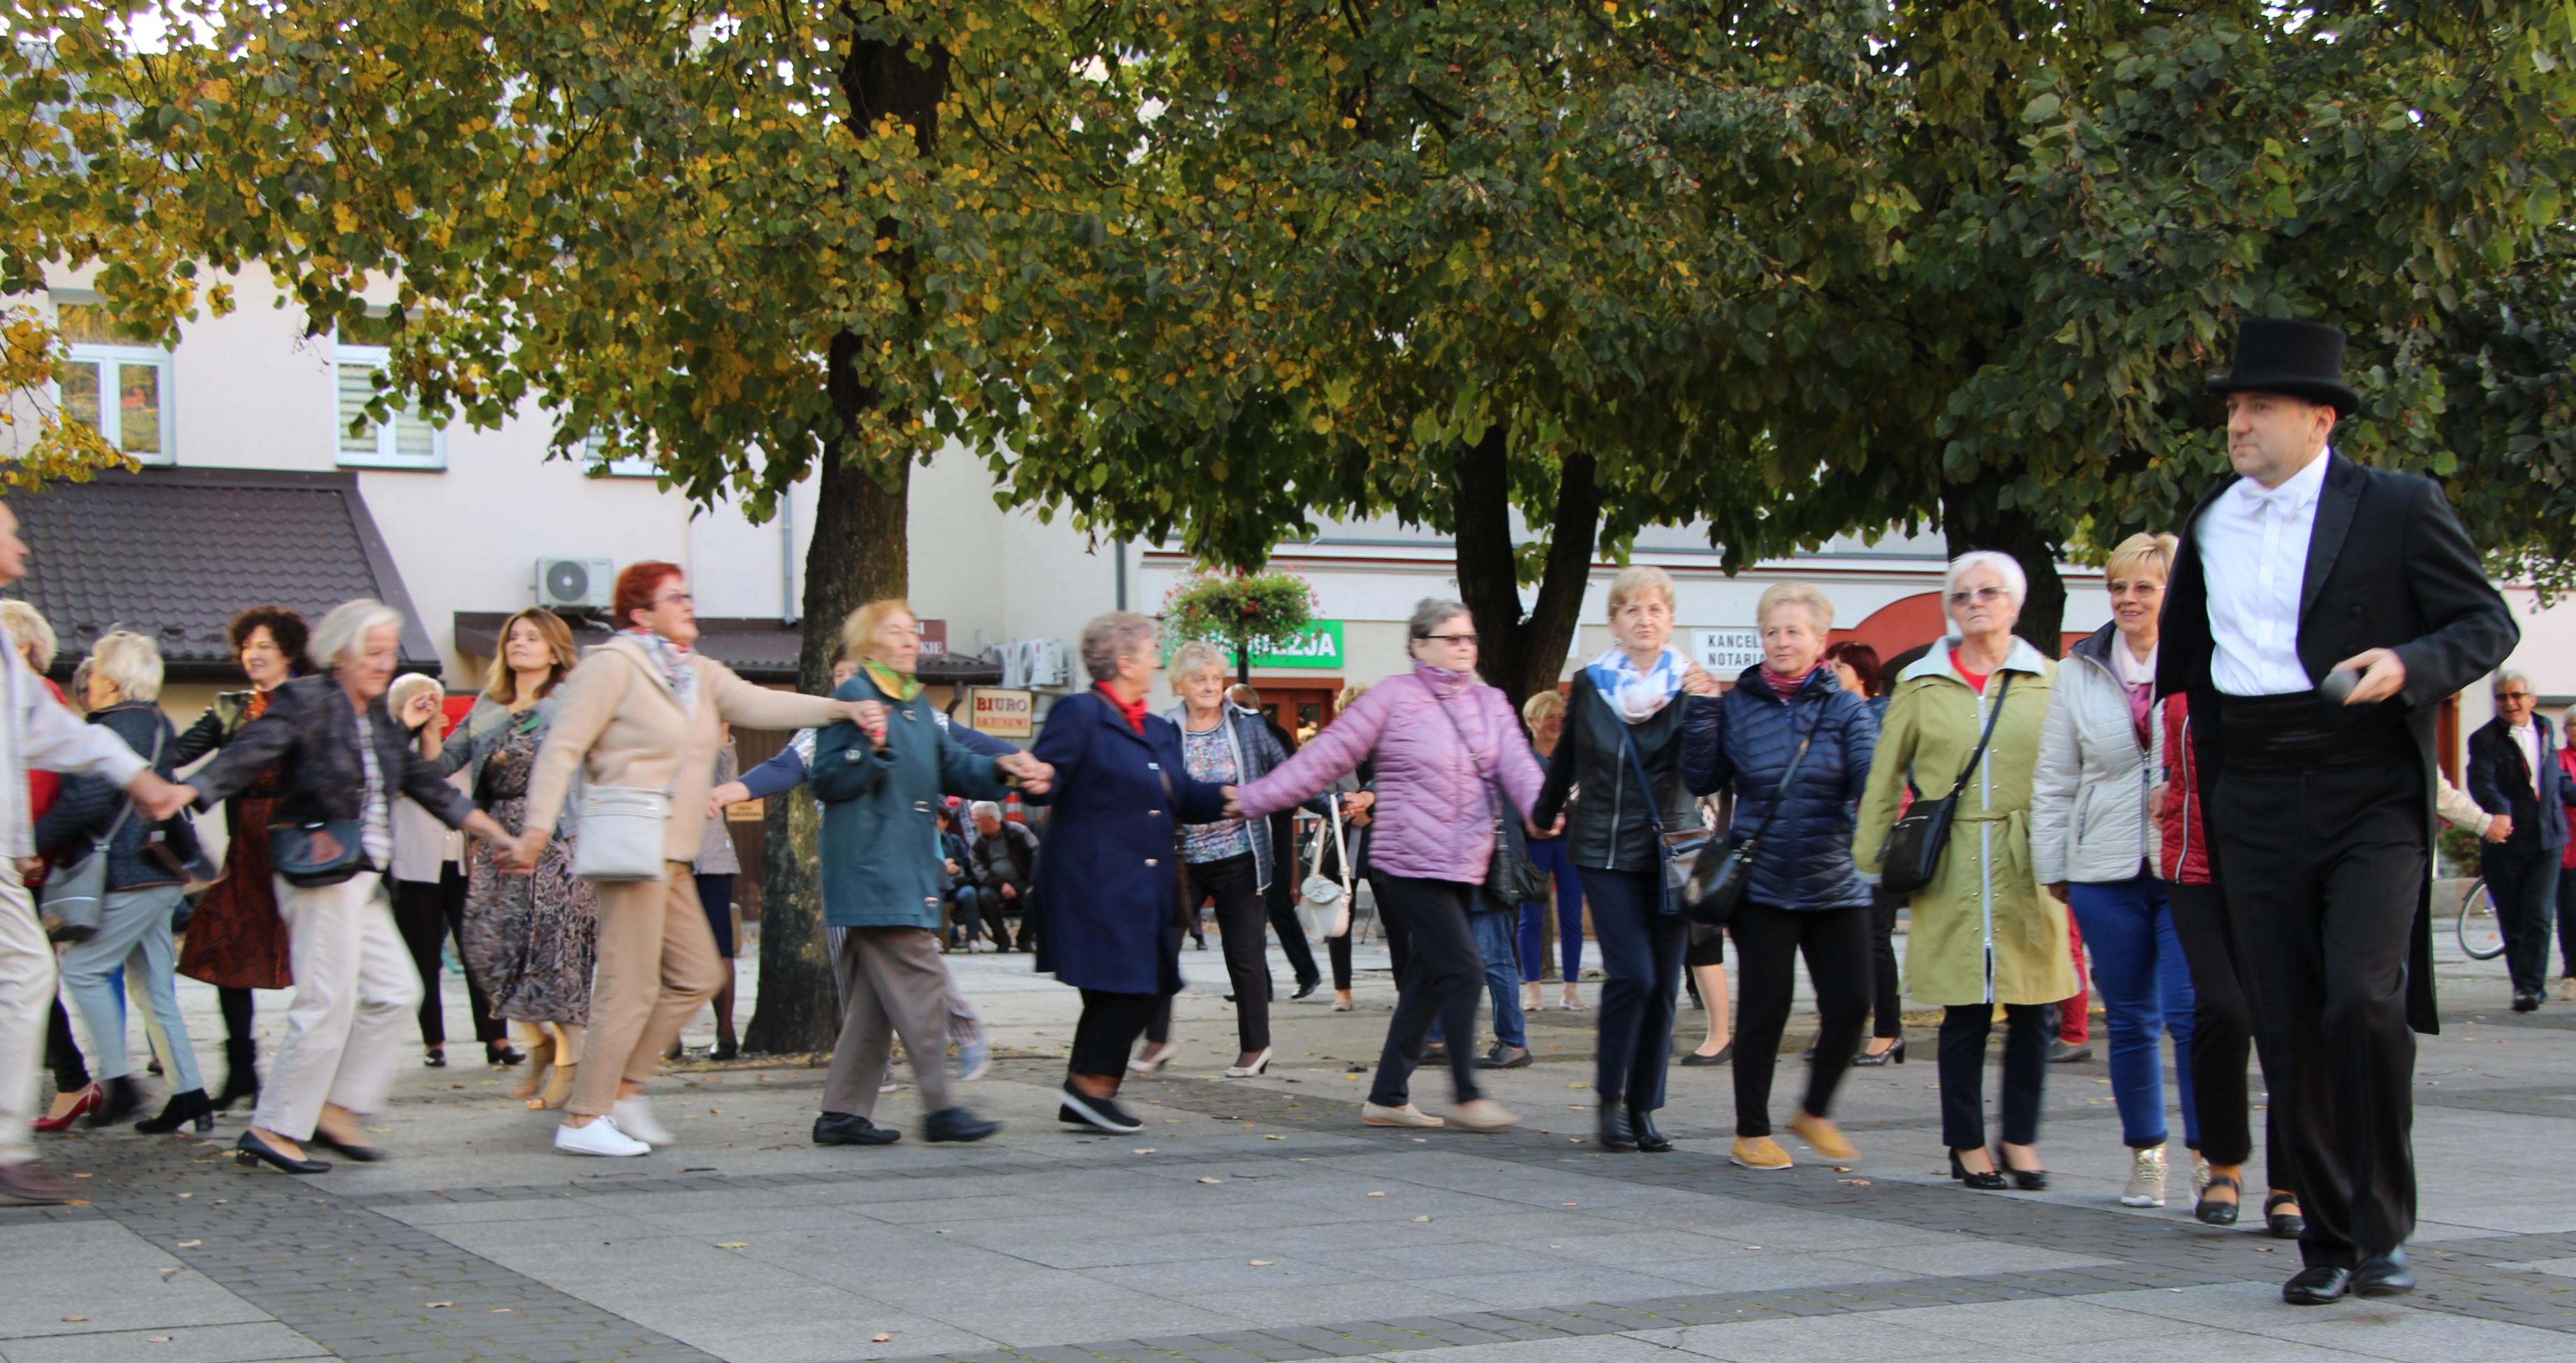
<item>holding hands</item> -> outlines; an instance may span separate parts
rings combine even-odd
[[[709,819],[723,818],[723,811],[731,805],[749,800],[751,796],[746,785],[738,779],[715,786],[711,791],[708,812]]]
[[[1052,766],[1025,752],[1017,752],[995,758],[996,767],[1028,793],[1043,795],[1051,789]]]
[[[1355,827],[1367,827],[1374,816],[1370,812],[1375,800],[1374,792],[1360,791],[1343,795],[1341,802],[1342,816]]]
[[[1711,697],[1721,694],[1719,683],[1698,662],[1692,662],[1682,679],[1682,688],[1691,695]]]
[[[854,723],[869,737],[873,746],[882,750],[887,738],[887,709],[881,701],[869,700],[833,701],[836,720]]]

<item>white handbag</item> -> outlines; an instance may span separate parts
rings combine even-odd
[[[1319,833],[1309,874],[1301,884],[1301,900],[1310,925],[1319,923],[1326,929],[1319,934],[1328,940],[1346,936],[1350,930],[1351,918],[1347,855],[1344,845],[1339,802],[1337,798],[1331,805],[1333,840],[1337,866],[1345,878],[1339,882],[1322,874],[1324,842]]]
[[[583,791],[573,873],[582,880],[600,883],[658,881],[665,875],[666,841],[673,789],[589,786]]]

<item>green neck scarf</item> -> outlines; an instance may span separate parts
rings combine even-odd
[[[861,665],[882,692],[899,702],[910,702],[922,692],[924,685],[917,677],[897,673],[877,662],[869,661]]]

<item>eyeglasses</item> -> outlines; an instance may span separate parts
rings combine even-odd
[[[664,594],[655,598],[655,605],[675,603],[693,603],[694,597],[692,593],[684,591]]]
[[[1422,636],[1425,640],[1468,646],[1476,646],[1479,641],[1479,635],[1472,633],[1463,634],[1437,634]]]
[[[2533,698],[2534,693],[2527,691],[2500,691],[2495,693],[2495,699],[2500,702],[2528,700]]]
[[[1991,602],[2008,596],[2007,590],[1999,586],[1986,586],[1970,590],[1953,591],[1948,596],[1948,602],[1953,607],[1962,607],[1975,603]]]

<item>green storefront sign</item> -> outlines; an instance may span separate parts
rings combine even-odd
[[[1344,622],[1337,619],[1312,621],[1298,639],[1286,649],[1272,652],[1256,652],[1251,659],[1254,669],[1294,669],[1341,670],[1344,662]],[[1234,660],[1230,650],[1227,654],[1229,664]]]

